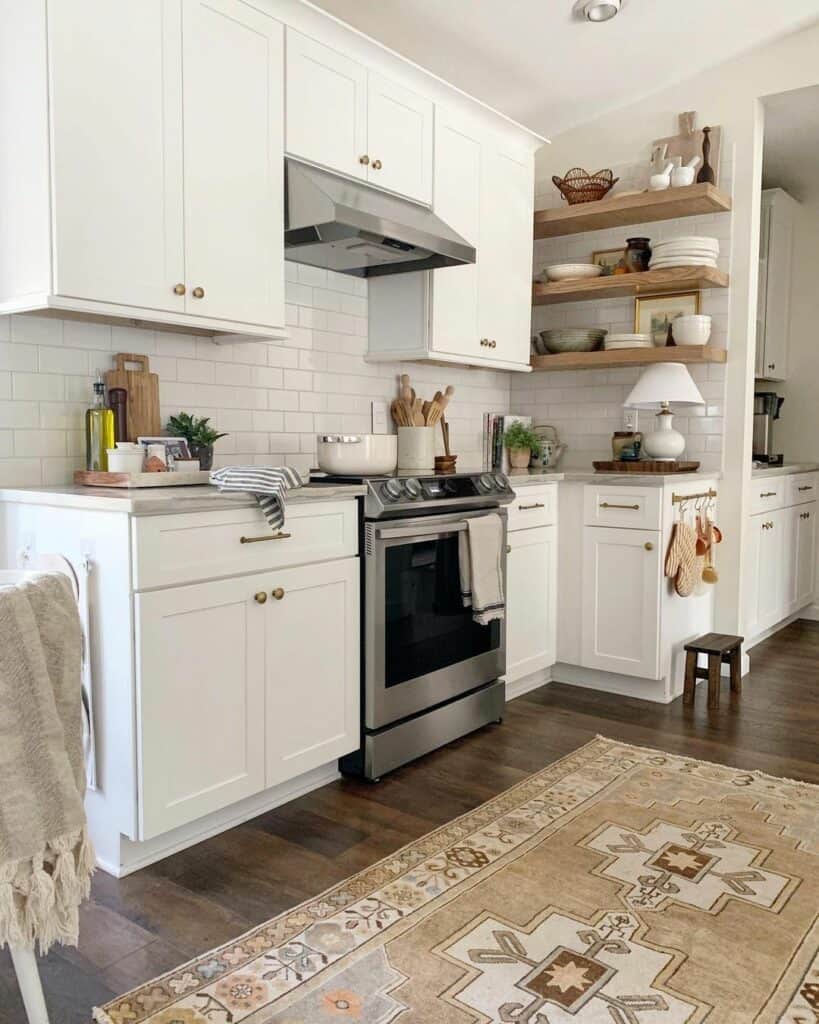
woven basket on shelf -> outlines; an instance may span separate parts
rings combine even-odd
[[[609,169],[601,170],[592,174],[581,168],[572,168],[563,177],[553,176],[552,181],[570,205],[591,202],[602,199],[620,178],[613,178],[613,172]]]

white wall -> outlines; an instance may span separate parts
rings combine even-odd
[[[619,166],[648,158],[651,140],[676,133],[678,112],[696,109],[699,123],[723,126],[723,145],[733,156],[733,207],[727,344],[729,353],[725,370],[724,477],[720,487],[720,515],[725,533],[717,611],[717,628],[727,632],[741,632],[742,563],[740,555],[750,488],[754,329],[761,179],[763,115],[760,97],[819,83],[819,23],[756,51],[656,93],[560,135],[538,153],[536,175],[538,182],[577,165],[591,170]]]
[[[817,394],[819,387],[819,271],[819,190],[815,195],[802,203],[795,219],[791,301],[791,323],[787,382],[777,385],[759,384],[761,390],[774,390],[785,398],[780,420],[775,424],[775,450],[784,452],[788,461],[819,462],[819,402]],[[816,163],[816,173],[819,174],[819,158]],[[819,138],[816,151],[819,156]]]
[[[448,411],[453,449],[464,464],[481,462],[483,412],[508,410],[510,375],[501,372],[408,364],[366,364],[367,285],[359,279],[287,263],[287,319],[291,336],[286,342],[215,345],[209,339],[165,332],[30,316],[0,317],[0,487],[69,483],[74,469],[84,467],[84,411],[90,403],[94,370],[110,368],[115,352],[146,353],[159,376],[162,419],[181,410],[211,417],[214,426],[230,435],[217,443],[217,463],[289,464],[305,471],[315,464],[315,434],[324,431],[367,432],[371,429],[370,401],[395,397],[399,373],[409,372],[419,393],[430,396],[450,383],[457,389]]]

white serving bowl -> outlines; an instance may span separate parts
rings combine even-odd
[[[567,280],[593,278],[600,276],[603,271],[603,267],[593,264],[560,264],[550,266],[545,268],[544,273],[549,281],[555,282]]]
[[[398,440],[396,434],[320,434],[317,438],[317,458],[319,469],[327,473],[342,476],[381,475],[393,472],[396,468],[398,451]]]
[[[692,315],[679,316],[672,321],[672,330],[674,341],[679,345],[687,345],[702,346],[706,345],[711,335],[712,323],[711,316],[698,314]]]

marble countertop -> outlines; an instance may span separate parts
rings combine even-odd
[[[0,500],[70,508],[83,508],[91,510],[122,512],[134,515],[149,515],[228,510],[240,507],[254,507],[256,503],[254,496],[244,493],[221,493],[217,487],[208,484],[166,488],[117,489],[69,485],[60,487],[8,488],[0,489]],[[354,498],[366,493],[366,486],[358,484],[338,485],[309,485],[289,493],[287,497],[288,504]]]
[[[795,463],[774,467],[768,467],[754,468],[752,471],[752,478],[765,478],[811,472],[819,470],[819,464],[809,463]]]
[[[564,473],[558,471],[542,469],[510,469],[506,474],[513,488],[517,488],[523,486],[558,483],[564,479]]]
[[[565,482],[572,483],[598,483],[615,484],[619,486],[632,485],[644,487],[648,486],[661,487],[672,482],[683,483],[699,479],[708,480],[718,480],[723,475],[718,471],[700,471],[680,473],[645,473],[631,472],[627,473],[603,472],[579,470],[565,470],[563,474]]]

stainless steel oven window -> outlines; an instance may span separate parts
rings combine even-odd
[[[482,628],[471,622],[471,610],[449,605],[449,616],[441,615],[441,637],[423,637],[424,628],[433,633],[438,625],[430,615],[429,588],[436,588],[436,599],[459,601],[457,549],[458,534],[466,529],[465,519],[488,514],[484,511],[433,516],[367,525],[365,594],[366,726],[374,730],[447,701],[499,677],[505,669],[505,620]],[[391,587],[395,601],[395,584],[387,575],[404,569],[427,593],[415,596],[422,612],[418,622],[420,651],[415,660],[430,670],[416,673],[402,671],[395,661],[402,655],[386,647],[395,641],[397,625],[387,606]],[[503,565],[505,585],[506,510],[492,510],[503,520]],[[429,644],[440,643],[440,651],[429,652]],[[411,577],[406,585],[414,586]]]

